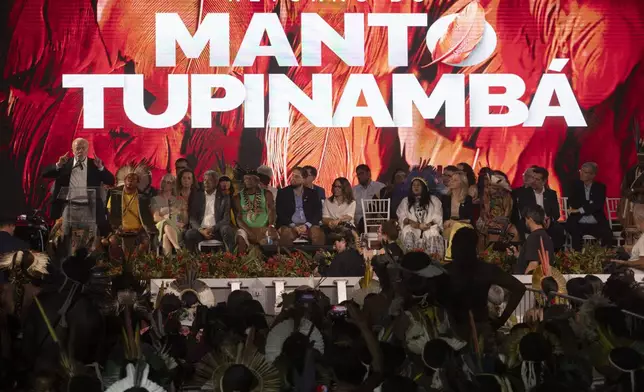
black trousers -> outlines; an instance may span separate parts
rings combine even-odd
[[[566,224],[566,231],[571,235],[572,241],[572,249],[579,251],[582,249],[583,242],[582,237],[585,235],[590,235],[600,240],[602,246],[612,246],[613,234],[610,228],[608,221],[603,221],[596,224],[589,224],[579,223],[579,219],[570,219],[570,217]]]
[[[233,226],[226,225],[219,228],[219,230],[215,230],[214,239],[223,242],[227,250],[232,252],[234,250],[236,230]],[[195,229],[190,229],[184,233],[184,241],[187,249],[192,252],[197,252],[199,242],[206,240],[199,231]]]
[[[551,238],[553,242],[554,250],[558,251],[564,248],[566,237],[564,226],[560,223],[555,221],[550,223],[550,225],[546,231]]]

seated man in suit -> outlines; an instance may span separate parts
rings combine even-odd
[[[322,202],[316,190],[304,186],[304,173],[302,168],[297,167],[292,170],[291,177],[291,185],[285,188],[279,190],[276,203],[277,217],[277,227],[279,231],[281,239],[281,244],[285,246],[290,246],[296,238],[306,238],[310,239],[313,245],[324,245],[324,234],[320,226],[322,219]]]
[[[557,221],[560,217],[560,208],[557,193],[546,186],[548,181],[549,173],[545,168],[539,167],[532,167],[530,175],[531,179],[530,183],[531,187],[525,187],[519,188],[514,191],[516,197],[515,202],[515,210],[521,212],[526,208],[531,206],[538,205],[545,211],[545,219],[543,225],[553,242],[556,251],[562,249],[565,243],[565,232],[564,227]],[[519,213],[518,228],[522,241],[528,233],[524,217]]]
[[[591,235],[600,240],[603,246],[610,246],[613,238],[609,223],[605,215],[604,210],[606,199],[606,187],[603,183],[593,182],[598,170],[597,163],[590,162],[582,164],[580,172],[580,180],[576,181],[571,185],[569,199],[568,198],[569,215],[566,225],[566,229],[572,238],[572,248],[578,251],[582,249],[582,237],[585,235]]]
[[[156,228],[151,210],[151,201],[139,192],[138,188],[140,177],[146,173],[146,168],[142,166],[127,166],[119,171],[119,178],[122,172],[124,179],[123,184],[112,190],[107,204],[108,216],[108,220],[112,228],[113,233],[109,239],[111,250],[117,252],[121,244],[121,239],[127,238],[131,238],[135,247],[138,247],[138,251],[143,252],[149,250],[151,234],[156,233]]]
[[[232,251],[234,247],[235,235],[236,231],[233,227],[231,221],[231,204],[230,195],[217,191],[218,177],[214,171],[210,170],[204,173],[203,180],[204,191],[195,191],[191,193],[188,209],[190,220],[190,229],[185,233],[184,238],[187,248],[191,251],[196,251],[199,242],[206,240],[221,240],[228,251]]]

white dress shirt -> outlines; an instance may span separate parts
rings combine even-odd
[[[201,225],[202,228],[208,228],[216,226],[215,209],[216,191],[209,195],[206,191],[205,193],[205,207],[204,216]]]
[[[587,215],[589,216],[584,216],[580,219],[579,223],[586,224],[596,224],[598,223],[595,217],[591,215]],[[592,204],[592,201],[590,197],[592,185],[592,182],[589,186],[584,184],[585,194],[585,196],[586,200],[591,202]],[[583,207],[579,209],[579,213],[584,214],[585,212],[583,208]]]
[[[356,202],[355,219],[355,223],[358,224],[363,217],[362,202],[363,199],[373,199],[385,186],[384,184],[377,181],[371,181],[366,187],[360,184],[353,187],[354,198]]]
[[[536,201],[537,205],[542,206],[540,207],[545,208],[544,205],[544,197],[545,189],[546,188],[542,189],[541,193],[540,193],[535,190],[534,191]]]
[[[73,161],[72,169],[70,177],[69,188],[69,194],[68,199],[73,200],[79,202],[87,202],[87,172],[88,174],[87,165],[87,158],[81,162],[75,157]]]

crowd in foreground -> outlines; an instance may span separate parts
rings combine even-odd
[[[192,269],[170,284],[162,286],[154,302],[146,285],[125,265],[121,276],[107,277],[105,267],[97,263],[97,251],[78,250],[75,256],[60,259],[63,250],[52,245],[49,255],[21,251],[3,255],[0,266],[11,282],[3,287],[0,317],[0,391],[139,391],[219,391],[223,392],[286,391],[474,392],[599,391],[639,391],[644,385],[644,321],[631,313],[644,314],[644,291],[627,267],[615,264],[606,284],[592,276],[565,281],[549,263],[549,253],[542,247],[539,252],[539,264],[533,273],[533,288],[540,290],[528,311],[516,313],[527,289],[519,280],[494,265],[483,262],[477,256],[478,234],[474,228],[462,227],[453,234],[450,264],[438,264],[425,251],[398,252],[394,243],[387,243],[365,269],[360,289],[350,294],[352,299],[332,307],[330,298],[314,287],[301,287],[281,298],[281,312],[275,317],[268,316],[260,301],[243,291],[232,292],[223,303]],[[563,291],[578,299],[563,299]]]
[[[537,265],[537,252],[542,241],[550,254],[564,248],[568,237],[572,249],[581,250],[584,236],[590,235],[604,246],[612,246],[614,238],[606,212],[606,187],[595,179],[599,168],[590,161],[580,166],[579,177],[568,188],[566,217],[562,223],[560,199],[556,192],[548,187],[548,170],[534,165],[525,171],[521,188],[512,189],[505,173],[482,167],[478,174],[466,163],[437,169],[422,163],[414,168],[395,170],[389,184],[374,181],[368,165],[359,165],[356,170],[357,186],[343,176],[334,181],[328,198],[324,189],[316,185],[317,170],[310,166],[292,168],[290,174],[290,185],[279,189],[273,187],[273,171],[267,166],[247,170],[239,168],[234,175],[224,175],[213,170],[206,171],[200,183],[185,158],[178,159],[175,164],[176,177],[170,172],[161,178],[158,189],[153,186],[150,171],[143,163],[120,168],[114,177],[98,158],[88,158],[89,144],[85,139],[76,139],[72,145],[73,157],[66,154],[44,172],[44,177],[54,179],[51,218],[57,220],[54,236],[70,233],[72,222],[75,230],[95,223],[116,257],[126,251],[125,246],[144,252],[159,250],[168,256],[184,248],[197,252],[200,243],[213,240],[228,251],[246,253],[250,246],[273,244],[288,246],[305,243],[316,246],[332,245],[348,231],[358,235],[376,229],[386,217],[396,219],[398,235],[404,251],[422,250],[440,260],[448,255],[449,240],[457,228],[472,227],[479,233],[479,249],[495,247],[515,255],[520,259],[515,273],[530,273]],[[620,213],[623,229],[638,231],[644,220],[644,179],[639,164],[627,174],[623,191],[625,203]],[[641,239],[624,260],[614,260],[633,268],[643,268],[644,239]],[[385,210],[375,200],[387,201]],[[88,189],[98,189],[94,197]],[[241,189],[235,189],[235,183],[241,183]]]

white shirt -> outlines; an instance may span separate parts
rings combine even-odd
[[[535,190],[534,191],[536,202],[537,204],[543,208],[545,208],[544,205],[544,197],[545,189],[546,188],[542,189],[541,193],[540,193]]]
[[[352,220],[355,215],[356,205],[355,200],[348,204],[346,203],[338,204],[336,200],[332,202],[329,198],[323,205],[323,218],[339,219],[345,215],[351,216]]]
[[[201,225],[202,228],[208,228],[216,226],[215,209],[216,191],[209,195],[206,191],[205,193],[205,207],[204,216]]]
[[[641,235],[634,245],[631,251],[631,256],[629,260],[630,261],[635,261],[639,260],[640,257],[644,256],[644,235]]]
[[[358,224],[363,217],[362,202],[363,199],[373,199],[385,186],[384,184],[377,181],[371,181],[366,187],[359,184],[353,187],[354,198],[356,202],[355,219],[355,223]]]
[[[87,165],[87,157],[83,162],[79,162],[78,158],[74,157],[71,174],[70,176],[68,200],[73,200],[79,202],[87,202],[87,172],[88,174]]]

